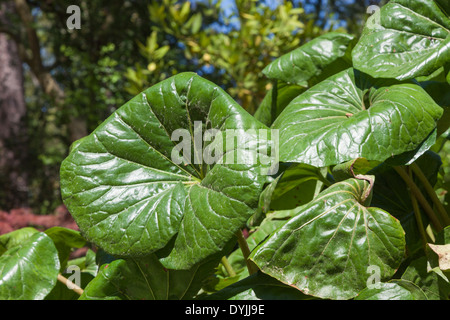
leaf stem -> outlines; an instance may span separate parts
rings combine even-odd
[[[429,196],[430,196],[439,214],[441,219],[445,226],[446,226],[450,225],[450,218],[448,214],[443,205],[437,196],[437,195],[434,189],[429,182],[425,175],[420,168],[416,163],[411,163],[410,167],[414,173],[422,183]]]
[[[394,169],[400,176],[405,182],[409,188],[423,208],[427,215],[430,219],[436,229],[437,232],[440,232],[443,228],[440,222],[432,208],[418,187],[415,183],[409,176],[405,169],[403,167],[395,166]]]
[[[417,226],[419,230],[419,232],[422,238],[423,243],[423,247],[425,248],[428,241],[427,234],[424,228],[424,227],[419,207],[417,200],[414,194],[412,193],[410,188],[409,187],[409,192],[416,220]],[[408,170],[409,172],[409,176],[412,180],[412,170]]]
[[[230,277],[235,277],[236,275],[235,271],[234,270],[228,260],[224,255],[221,260],[222,265],[224,266],[227,272]]]
[[[67,286],[67,288],[72,290],[78,294],[81,295],[83,294],[84,290],[63,276],[63,275],[59,273],[57,277],[57,280],[61,282],[65,285]]]
[[[250,254],[250,250],[241,230],[239,230],[234,234],[236,235],[239,246],[243,254],[244,258],[246,262],[247,268],[249,272],[249,276],[255,273],[259,270],[257,266],[250,260],[248,258]]]

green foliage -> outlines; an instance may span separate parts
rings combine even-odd
[[[239,134],[234,150],[224,143],[223,164],[216,164],[210,168],[206,161],[196,161],[198,152],[193,148],[192,159],[184,159],[183,163],[175,163],[172,154],[174,143],[172,139],[175,130],[184,129],[191,132],[196,131],[195,122],[200,121],[211,129],[262,129],[266,128],[247,113],[224,92],[213,84],[192,73],[183,73],[166,80],[141,93],[118,110],[89,136],[84,138],[73,147],[70,155],[63,163],[61,169],[62,196],[87,238],[110,253],[121,256],[144,256],[164,247],[177,234],[172,253],[166,260],[166,267],[188,268],[200,260],[222,248],[246,220],[252,215],[265,179],[256,165],[236,164],[228,164],[225,160],[229,153],[235,153],[240,157],[247,157],[249,152],[244,150],[257,137],[250,134]],[[129,201],[123,202],[118,194],[130,194]],[[188,244],[193,241],[200,245],[194,248]],[[92,175],[97,176],[95,180],[85,178]],[[204,129],[199,134],[204,135]]]
[[[172,75],[182,71],[208,70],[204,75],[207,79],[220,84],[243,108],[252,113],[256,110],[266,93],[268,85],[262,71],[274,58],[295,48],[325,31],[314,25],[315,20],[308,17],[302,8],[294,8],[291,2],[282,3],[274,10],[256,1],[236,1],[237,13],[232,17],[224,17],[225,32],[220,30],[211,22],[220,21],[220,1],[206,6],[198,2],[194,10],[187,1],[182,5],[175,0],[166,0],[159,3],[154,3],[149,6],[150,19],[156,23],[145,45],[141,45],[141,52],[147,59],[147,64],[138,64],[133,68],[128,68],[126,76],[130,83],[128,91],[135,96],[149,86]],[[177,42],[165,55],[166,38],[175,37]],[[182,67],[170,52],[181,52],[182,56],[177,55],[176,59],[183,61]],[[156,55],[157,50],[162,50],[162,54]],[[236,28],[232,21],[239,23]]]
[[[350,179],[332,185],[306,205],[296,208],[292,218],[282,227],[276,230],[253,251],[250,257],[264,272],[289,285],[297,288],[306,294],[318,297],[332,299],[351,299],[366,286],[367,277],[366,268],[372,264],[380,268],[380,280],[390,279],[398,268],[404,256],[405,245],[404,232],[399,222],[384,210],[372,207],[367,207],[370,200],[371,185],[365,180]]]
[[[173,300],[190,299],[196,296],[200,289],[204,280],[214,272],[214,268],[220,259],[220,255],[203,261],[188,270],[173,270],[167,269],[161,264],[156,255],[152,255],[139,259],[128,258],[115,260],[108,264],[103,265],[97,277],[88,284],[80,299],[84,300],[115,299],[121,300],[125,299],[130,300]]]
[[[55,286],[60,265],[58,257],[58,251],[50,238],[45,233],[39,232],[28,232],[24,237],[24,233],[19,230],[11,234],[3,235],[1,241],[4,246],[4,238],[9,238],[6,246],[7,250],[0,256],[0,299],[17,300],[44,299],[54,286]],[[17,237],[20,238],[19,242]]]
[[[441,121],[447,101],[424,82],[429,74],[402,74],[402,81],[377,75],[377,71],[398,62],[396,56],[386,55],[381,59],[357,54],[371,34],[367,30],[353,49],[351,36],[335,34],[319,38],[314,44],[331,41],[328,51],[312,49],[311,44],[304,44],[266,69],[276,83],[260,114],[266,125],[251,115],[220,87],[194,73],[182,72],[163,80],[140,93],[117,110],[90,134],[75,143],[61,168],[62,195],[66,205],[78,223],[85,239],[99,247],[94,265],[92,253],[79,263],[93,278],[84,288],[81,299],[263,299],[448,300],[450,291],[449,265],[450,221],[444,197],[436,197],[436,189],[447,191],[445,171],[448,160],[439,156],[447,137],[448,121]],[[61,266],[75,263],[67,260],[68,249],[84,244],[78,233],[55,229],[42,233],[27,229],[0,237],[0,298],[33,298],[57,297],[56,276]],[[157,9],[169,5],[169,0],[154,8],[158,18],[176,17],[189,25],[183,27],[170,19],[159,25],[182,34],[190,34],[192,28],[202,30],[188,5],[175,6],[170,10]],[[436,17],[436,1],[393,1],[388,5],[409,8],[401,19],[416,18],[419,10],[422,17]],[[277,146],[270,143],[276,134],[260,139],[255,129],[280,131],[279,170],[269,174],[267,161],[249,161],[256,154],[272,155]],[[32,291],[13,290],[19,279],[29,277],[35,267],[43,268]],[[143,50],[163,60],[169,52],[151,38]],[[430,59],[430,67],[418,58],[401,67],[432,72],[437,60]],[[185,149],[175,143],[174,133],[183,128],[194,144]],[[204,136],[209,129],[222,129],[226,135],[216,135],[200,148],[196,135]],[[308,51],[312,58],[295,61],[303,68],[286,69],[287,61]],[[210,146],[215,148],[215,161],[210,163],[199,155]],[[287,98],[282,91],[290,80],[304,89],[290,91]],[[381,10],[378,15],[382,22],[391,19],[390,10]],[[227,129],[241,130],[229,146],[230,133]],[[344,58],[345,64],[337,64],[329,76],[327,67]],[[241,18],[252,20],[264,11],[253,12],[251,18],[242,13]],[[448,20],[447,6],[441,4],[444,10],[437,12]],[[23,269],[12,269],[11,264],[23,263]],[[439,55],[438,61],[450,62],[446,55]],[[445,78],[432,79],[448,87]],[[218,161],[231,154],[233,162]],[[238,1],[240,10],[251,8]],[[367,66],[364,73],[356,67]],[[249,235],[243,240],[242,229]]]
[[[76,4],[66,0],[58,0],[51,3],[36,1],[26,1],[33,19],[31,30],[26,30],[26,23],[14,14],[12,32],[18,36],[18,42],[26,53],[34,55],[34,61],[42,60],[42,67],[37,71],[29,65],[24,68],[25,79],[24,83],[27,106],[27,142],[29,158],[23,169],[29,171],[30,180],[29,191],[30,198],[29,205],[39,214],[48,214],[61,204],[58,169],[72,143],[97,127],[107,116],[131,97],[123,88],[127,82],[123,76],[126,67],[145,60],[138,54],[137,40],[144,41],[151,24],[146,14],[147,6],[145,2],[139,1],[135,2],[125,1],[115,2],[100,0],[94,0],[80,4],[81,18],[81,29],[68,30],[66,24],[68,16],[66,10],[69,5]],[[45,84],[54,79],[53,88],[60,93],[58,98],[53,97],[45,87],[36,85],[42,77]],[[31,32],[36,33],[37,43],[31,42]]]
[[[433,132],[443,111],[421,87],[415,84],[400,84],[374,79],[354,69],[348,69],[332,76],[313,87],[293,100],[273,123],[272,127],[280,130],[280,143],[285,147],[280,152],[280,160],[286,162],[301,162],[320,167],[339,164],[360,157],[380,161],[414,150]]]
[[[406,0],[392,0],[379,11],[371,17],[367,23],[360,41],[353,52],[356,68],[375,77],[394,78],[401,80],[422,77],[434,76],[436,72],[442,73],[450,58],[450,39],[449,35],[450,21],[447,13],[443,11],[437,2],[433,0],[412,1]],[[388,59],[389,64],[385,63]]]

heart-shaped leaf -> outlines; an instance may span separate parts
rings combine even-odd
[[[254,115],[255,118],[263,123],[268,126],[270,126],[278,116],[291,101],[307,89],[298,85],[292,84],[288,84],[284,82],[280,81],[275,81],[274,87],[267,92],[267,93]]]
[[[33,232],[29,237],[11,247],[0,256],[0,300],[37,300],[44,299],[48,293],[52,290],[56,283],[58,274],[60,267],[57,250],[52,240],[45,233],[39,232]]]
[[[358,158],[363,158],[382,162],[389,158],[418,148],[432,133],[443,111],[421,87],[415,84],[406,83],[398,84],[374,79],[354,69],[348,69],[323,81],[299,96],[292,101],[274,122],[272,128],[279,129],[280,153],[280,161],[305,163],[318,167],[322,167],[338,164]]]
[[[447,12],[442,11],[440,6],[433,0],[392,0],[369,18],[359,42],[352,52],[354,67],[374,77],[404,79],[409,79],[421,76],[429,76],[446,64],[450,62],[450,20]]]
[[[297,288],[306,294],[323,298],[340,299],[352,298],[365,288],[369,275],[367,271],[369,267],[378,268],[381,281],[390,278],[399,266],[404,256],[405,248],[405,234],[398,220],[382,209],[367,206],[367,202],[370,197],[370,184],[367,180],[349,179],[332,185],[321,193],[310,203],[296,209],[298,213],[257,247],[251,254],[250,258],[259,266],[262,271],[289,285]]]
[[[257,205],[259,195],[266,179],[260,161],[248,161],[257,155],[267,155],[266,137],[260,139],[257,130],[269,129],[253,118],[219,87],[193,73],[182,73],[159,83],[138,95],[116,111],[91,134],[74,144],[70,154],[61,165],[61,187],[63,199],[85,237],[112,255],[121,256],[144,256],[163,248],[175,237],[172,253],[164,260],[167,268],[186,269],[210,255],[222,249],[224,245],[252,214]],[[202,140],[211,140],[215,137],[214,141],[202,148]],[[203,156],[208,155],[216,161],[209,160]]]
[[[351,44],[355,37],[348,34],[333,32],[329,32],[310,41],[298,48],[280,57],[264,68],[263,72],[269,79],[280,80],[289,84],[295,84],[307,87],[310,81],[316,83],[320,81],[318,78],[323,79],[345,68],[351,66],[351,59],[345,55],[352,48]]]

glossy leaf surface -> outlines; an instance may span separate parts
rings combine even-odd
[[[80,227],[85,237],[111,254],[121,256],[144,256],[163,248],[176,236],[172,253],[165,260],[166,267],[186,269],[208,256],[222,249],[224,245],[253,213],[265,178],[257,162],[248,162],[251,153],[249,145],[254,145],[256,140],[255,133],[238,133],[234,144],[223,143],[223,149],[219,149],[219,156],[234,156],[234,161],[225,160],[220,163],[205,163],[200,156],[204,151],[201,146],[203,134],[207,128],[225,131],[229,129],[268,129],[244,110],[221,89],[210,82],[192,73],[183,73],[166,80],[146,90],[121,107],[92,133],[74,144],[70,153],[61,166],[61,188],[64,201]],[[177,129],[183,129],[191,135],[187,138],[191,148],[181,155],[175,151],[181,137],[176,137]]]
[[[372,205],[382,209],[388,212],[401,221],[402,226],[406,233],[406,239],[407,249],[410,255],[419,250],[423,250],[423,243],[417,224],[409,189],[404,181],[392,167],[386,164],[382,164],[367,173],[375,176],[375,182],[372,200]],[[431,185],[436,185],[438,178],[438,173],[442,163],[441,158],[432,151],[428,151],[416,160],[415,164],[420,167],[422,171]],[[417,177],[413,176],[414,181],[427,199],[431,202],[427,195],[423,185]],[[425,225],[429,223],[429,220],[425,213],[422,213],[422,220]]]
[[[48,293],[52,290],[56,283],[60,266],[57,249],[50,238],[45,233],[39,232],[35,232],[24,240],[11,247],[0,256],[0,300],[37,300],[44,299]]]
[[[263,123],[268,126],[271,126],[272,124],[278,116],[291,101],[306,90],[306,88],[293,84],[287,84],[281,81],[276,81],[276,89],[275,87],[269,90],[254,115],[255,118]]]
[[[321,193],[308,204],[297,208],[297,214],[256,248],[251,255],[251,259],[259,266],[262,271],[289,285],[297,288],[306,294],[322,298],[341,299],[354,298],[366,285],[368,276],[367,269],[370,265],[379,267],[381,280],[390,278],[398,267],[404,257],[405,243],[404,232],[399,222],[384,210],[367,206],[366,202],[370,197],[370,184],[365,180],[349,179],[333,185]]]
[[[448,12],[442,11],[440,6],[433,0],[392,0],[371,17],[366,25],[360,40],[352,52],[354,67],[375,77],[394,78],[401,80],[415,78],[421,76],[429,76],[446,64],[450,62],[450,21]]]
[[[450,296],[450,284],[448,279],[441,277],[438,273],[428,270],[429,263],[426,256],[421,257],[412,261],[407,268],[403,274],[401,278],[409,281],[420,287],[425,294],[429,300],[448,300]]]
[[[103,265],[98,275],[89,284],[81,297],[82,300],[172,300],[190,299],[195,296],[201,287],[204,279],[211,275],[218,262],[217,257],[205,260],[188,270],[174,270],[166,269],[160,262],[157,256],[153,254],[147,257],[140,259],[135,259],[131,258],[114,260],[110,263]]]
[[[433,131],[443,111],[420,86],[413,84],[389,84],[384,81],[374,79],[353,69],[348,69],[325,80],[294,99],[279,116],[271,128],[279,129],[280,151],[280,160],[287,162],[298,162],[320,167],[338,164],[358,158],[381,161],[417,149]]]

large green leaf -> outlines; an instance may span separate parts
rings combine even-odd
[[[265,149],[265,145],[256,145],[257,138],[255,130],[267,128],[250,115],[219,87],[193,73],[182,73],[159,83],[138,95],[120,108],[88,136],[75,143],[70,154],[61,165],[61,188],[64,201],[86,238],[111,254],[119,256],[144,256],[163,248],[175,237],[173,249],[164,261],[166,267],[186,269],[210,255],[222,249],[224,245],[252,214],[257,205],[259,194],[266,178],[258,161],[249,161],[259,147]],[[220,129],[224,133],[207,147],[224,145],[222,149],[214,147],[218,161],[211,163],[200,157],[206,151],[201,148],[202,138],[207,129]],[[227,134],[232,128],[241,130],[236,137]],[[180,128],[189,133],[188,137],[177,137]],[[186,139],[190,148],[179,149]],[[230,136],[236,141],[229,145]]]
[[[280,57],[264,68],[263,72],[269,79],[280,80],[289,84],[295,84],[307,87],[310,85],[308,82],[316,83],[320,81],[318,78],[323,79],[343,69],[351,66],[351,59],[346,55],[351,48],[351,44],[355,37],[348,34],[333,32],[329,32],[310,41],[298,48]]]
[[[380,283],[379,288],[367,289],[363,290],[358,296],[355,300],[414,300],[413,296],[410,291],[406,289],[395,283]]]
[[[349,179],[333,185],[321,193],[312,202],[296,209],[298,213],[257,247],[251,254],[250,258],[259,266],[262,271],[289,285],[297,288],[306,294],[323,298],[340,299],[354,298],[365,287],[369,276],[367,272],[368,267],[378,266],[381,280],[390,278],[399,266],[404,256],[405,248],[405,234],[398,220],[382,209],[366,206],[370,198],[370,184],[367,180]]]
[[[56,283],[60,265],[57,250],[52,240],[45,233],[39,232],[33,232],[33,234],[21,242],[11,247],[0,256],[0,300],[33,300],[44,299],[48,293],[52,290]]]
[[[351,49],[353,48],[355,40],[354,36],[346,34],[334,32],[330,32],[320,36],[310,41],[296,49],[280,57],[268,65],[262,72],[273,82],[273,88],[269,90],[258,109],[253,116],[268,126],[270,126],[287,105],[296,97],[307,89],[334,74],[352,66],[351,59]]]
[[[370,160],[384,161],[389,158],[418,148],[436,128],[436,124],[443,111],[421,87],[415,84],[406,83],[398,84],[374,79],[354,69],[348,69],[323,81],[299,96],[292,101],[274,122],[272,128],[279,129],[280,153],[280,161],[305,163],[318,167],[333,165],[359,158]]]
[[[403,79],[409,79],[421,76],[429,76],[446,64],[450,62],[450,20],[447,12],[442,11],[435,0],[392,0],[369,18],[359,42],[352,52],[354,67],[375,77]]]

